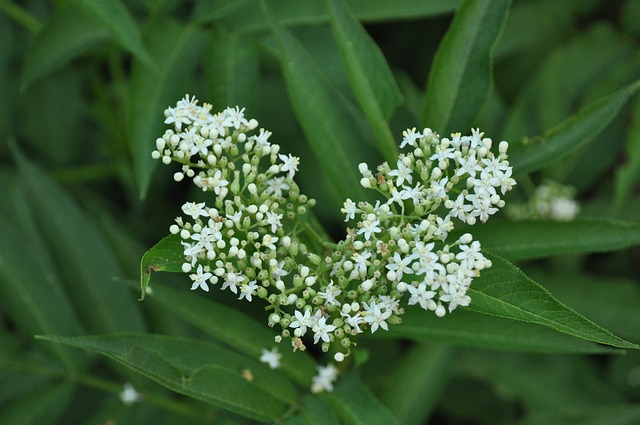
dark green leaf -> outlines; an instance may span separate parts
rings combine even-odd
[[[291,403],[295,398],[295,391],[292,385],[280,375],[262,364],[231,351],[207,342],[166,336],[145,334],[116,334],[112,335],[81,337],[72,337],[44,336],[40,338],[56,343],[65,344],[98,352],[118,361],[174,391],[202,400],[247,417],[262,421],[273,420],[283,413],[286,403]]]
[[[20,399],[4,406],[0,411],[0,422],[4,425],[44,425],[53,424],[57,418],[72,400],[71,398],[75,389],[75,384],[68,382],[64,382],[53,385],[46,386],[26,395]]]
[[[636,425],[640,420],[640,407],[636,404],[610,404],[605,406],[588,407],[584,408],[568,410],[564,410],[560,412],[549,412],[530,415],[526,420],[517,423],[520,425]]]
[[[109,29],[113,36],[124,48],[128,50],[149,67],[149,71],[154,70],[154,64],[142,40],[137,24],[123,3],[119,0],[78,0],[83,7],[95,16]]]
[[[350,373],[340,377],[333,392],[322,394],[322,398],[343,422],[350,425],[392,425],[398,423],[396,419],[373,395],[354,373]]]
[[[144,34],[152,58],[159,68],[159,73],[150,73],[146,64],[134,60],[132,73],[128,107],[129,115],[128,127],[135,174],[140,195],[145,198],[155,162],[151,157],[151,151],[155,148],[154,141],[163,134],[164,109],[178,101],[189,87],[189,74],[195,68],[202,41],[202,33],[193,26],[182,27],[173,21],[162,21],[150,26]]]
[[[122,279],[123,273],[114,255],[93,223],[73,201],[39,169],[29,162],[20,154],[16,154],[19,171],[38,219],[40,232],[46,239],[69,289],[69,294],[82,320],[93,329],[102,331],[143,330],[144,326],[141,314],[128,289],[117,279]]]
[[[386,0],[346,0],[348,5],[357,19],[369,22],[374,21],[388,21],[402,19],[414,19],[438,16],[453,12],[460,0],[431,0],[427,2],[420,0],[397,0],[393,2]],[[245,31],[260,31],[268,27],[264,14],[257,5],[257,0],[240,0],[231,4],[224,2],[207,1],[199,2],[195,14],[200,22],[206,22],[222,20],[227,24],[237,29]],[[328,22],[329,18],[321,2],[301,2],[297,0],[280,0],[271,2],[269,6],[279,21],[287,26],[320,24]]]
[[[3,218],[0,222],[0,304],[4,313],[12,317],[18,329],[23,329],[31,335],[42,333],[60,333],[74,335],[83,333],[78,320],[54,272],[49,259],[43,255],[33,256],[34,250],[24,242],[25,238]],[[81,357],[62,347],[52,347],[51,351],[68,370],[78,370]]]
[[[462,309],[457,309],[453,313],[442,318],[438,318],[433,312],[428,312],[418,308],[407,308],[402,317],[403,321],[400,325],[391,327],[389,332],[377,332],[371,337],[382,338],[407,338],[415,341],[430,342],[440,342],[453,345],[498,350],[550,353],[604,353],[616,350],[563,334],[543,326],[516,320],[509,320],[495,316],[479,314]]]
[[[419,425],[427,423],[435,408],[444,387],[451,377],[457,357],[454,350],[449,347],[430,344],[417,344],[412,347],[410,352],[401,358],[389,377],[389,383],[382,400],[397,419],[399,423],[406,425]]]
[[[315,372],[315,363],[306,352],[293,352],[287,344],[278,345],[274,343],[274,338],[277,334],[269,329],[265,324],[254,319],[242,312],[198,295],[192,294],[186,291],[177,291],[157,285],[150,289],[150,298],[158,302],[184,319],[226,344],[254,358],[258,358],[261,354],[262,349],[270,349],[278,346],[281,356],[282,371],[302,385],[308,386]]]
[[[382,53],[376,44],[341,0],[328,0],[328,6],[332,28],[344,61],[351,86],[380,146],[388,161],[393,162],[397,156],[397,146],[387,122],[395,108],[401,104],[402,98],[398,87],[386,61]]]
[[[635,185],[636,188],[640,180],[640,98],[636,98],[633,111],[633,114],[626,138],[626,162],[616,170],[615,183],[615,204],[619,209],[631,194]]]
[[[332,413],[326,405],[317,397],[315,397],[306,399],[303,407],[299,415],[304,419],[304,423],[308,425],[339,425],[337,418]]]
[[[319,165],[343,200],[352,197],[363,198],[357,171],[358,159],[365,158],[365,153],[357,153],[364,149],[361,143],[356,142],[359,134],[350,109],[342,95],[330,85],[311,55],[299,41],[271,16],[272,28],[279,42],[281,67],[294,110],[306,135],[309,145],[318,158]]]
[[[455,131],[462,131],[468,128],[480,110],[488,96],[492,86],[492,55],[507,18],[510,0],[473,0],[463,2],[456,14],[454,19],[437,52],[430,72],[422,120],[424,125],[445,134]]]
[[[564,158],[589,142],[602,131],[606,128],[609,123],[614,119],[627,101],[640,87],[640,80],[612,94],[590,104],[583,108],[579,112],[562,123],[546,132],[543,136],[534,138],[530,140],[526,140],[521,148],[511,152],[509,160],[516,173],[528,173],[543,168]]]
[[[254,41],[247,36],[237,33],[229,33],[219,30],[211,33],[208,39],[207,53],[205,57],[205,65],[207,69],[207,80],[214,107],[219,109],[229,106],[239,105],[246,108],[249,114],[257,113],[258,106],[257,97],[260,87],[260,73],[257,48]]]
[[[481,242],[483,248],[502,256],[512,261],[547,257],[559,254],[571,254],[614,251],[634,246],[640,245],[640,225],[636,223],[594,218],[580,218],[568,222],[550,221],[530,221],[522,222],[494,221],[477,227],[474,231],[474,238]]]
[[[71,2],[62,7],[58,8],[39,33],[33,44],[25,56],[20,85],[23,91],[36,79],[45,75],[54,69],[68,62],[72,59],[84,53],[97,43],[108,38],[109,32],[99,21]]]
[[[472,286],[468,292],[472,300],[469,309],[482,313],[544,325],[561,332],[583,339],[620,348],[639,349],[638,345],[626,341],[590,321],[558,301],[545,289],[537,283],[530,279],[520,270],[512,264],[498,256],[491,254],[485,254],[494,263],[488,270],[484,270],[479,278],[475,279]]]

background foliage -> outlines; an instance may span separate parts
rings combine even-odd
[[[463,2],[439,0],[258,1],[90,0],[1,2],[0,7],[0,371],[0,424],[248,423],[287,416],[287,423],[518,424],[632,424],[640,421],[640,354],[634,347],[639,335],[640,153],[640,1],[470,0]],[[182,202],[201,196],[187,184],[174,184],[169,168],[155,168],[150,155],[155,138],[163,133],[162,111],[187,92],[214,104],[214,110],[239,105],[274,133],[274,141],[301,158],[300,183],[304,192],[317,199],[316,215],[333,237],[340,238],[344,231],[339,212],[344,197],[362,198],[355,165],[393,159],[403,128],[428,126],[443,134],[479,126],[490,138],[512,142],[511,158],[519,185],[511,200],[525,199],[532,186],[549,178],[577,187],[583,217],[571,223],[497,221],[475,229],[484,248],[507,259],[493,256],[494,266],[473,288],[471,307],[440,320],[411,310],[391,332],[361,341],[362,366],[341,378],[334,393],[309,397],[308,384],[316,360],[306,354],[284,352],[282,374],[256,362],[262,348],[273,340],[260,305],[242,311],[225,293],[191,294],[184,275],[152,275],[154,295],[137,303],[140,259],[163,236]],[[144,394],[144,402],[126,407],[117,396],[128,381]],[[234,367],[248,364],[256,379],[250,382],[240,377]]]

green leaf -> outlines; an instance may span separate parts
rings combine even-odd
[[[579,218],[568,222],[550,221],[535,221],[513,222],[501,220],[487,223],[474,229],[474,238],[480,241],[483,248],[512,261],[542,258],[560,254],[572,254],[602,252],[607,252],[640,245],[640,225],[636,223],[596,218]]]
[[[327,2],[333,31],[344,61],[351,86],[381,148],[390,164],[397,158],[397,146],[388,124],[389,119],[394,109],[402,103],[401,95],[392,73],[381,51],[365,30],[341,0],[328,0]]]
[[[306,386],[311,382],[311,378],[315,373],[315,361],[305,352],[293,352],[288,345],[279,345],[274,343],[274,339],[277,334],[266,326],[266,313],[264,322],[260,322],[240,311],[187,291],[178,291],[157,285],[151,289],[149,297],[210,335],[231,347],[254,358],[259,358],[263,349],[278,347],[281,355],[281,370],[300,384]]]
[[[26,90],[34,81],[89,50],[92,46],[109,38],[109,32],[100,22],[73,3],[68,3],[55,11],[38,34],[33,44],[25,55],[20,84],[21,91]]]
[[[506,21],[510,4],[509,0],[475,0],[463,2],[456,14],[450,27],[440,45],[433,62],[429,77],[422,120],[424,125],[444,134],[466,130],[480,111],[492,88],[492,55]]]
[[[321,399],[326,402],[341,420],[345,423],[351,425],[389,425],[398,424],[396,419],[373,395],[354,373],[350,373],[340,377],[336,386],[333,392],[320,395]]]
[[[164,133],[164,117],[163,112],[168,106],[173,105],[183,96],[188,87],[189,75],[196,66],[202,40],[202,33],[194,27],[190,26],[183,27],[172,21],[160,21],[149,27],[145,33],[145,37],[151,55],[159,70],[159,73],[150,73],[146,64],[134,60],[128,104],[129,118],[128,127],[135,175],[141,198],[145,198],[155,162],[151,157],[151,152],[155,147],[154,141]]]
[[[4,425],[42,425],[53,424],[62,412],[72,400],[72,396],[75,389],[75,384],[70,382],[64,382],[40,388],[13,402],[3,406],[0,412],[0,422]]]
[[[299,414],[304,420],[304,423],[308,425],[340,425],[337,419],[329,409],[318,397],[314,397],[306,399],[302,408]]]
[[[587,105],[576,114],[557,126],[545,132],[543,136],[524,141],[522,146],[516,147],[509,155],[509,161],[516,173],[529,173],[545,167],[561,160],[589,142],[604,130],[607,126],[617,115],[626,102],[640,87],[640,80],[612,94]]]
[[[224,348],[203,341],[149,334],[114,334],[81,337],[42,336],[38,338],[54,342],[95,351],[116,360],[172,390],[204,401],[244,416],[264,422],[274,420],[283,413],[286,404],[292,403],[296,396],[294,387],[279,374],[264,365]]]
[[[281,67],[293,107],[311,148],[317,156],[320,166],[342,199],[351,198],[363,198],[362,190],[359,184],[360,178],[356,171],[358,160],[367,156],[363,153],[358,153],[365,148],[357,140],[360,133],[355,124],[351,111],[342,95],[328,82],[311,55],[297,39],[270,15],[269,21],[279,43]],[[262,2],[265,8],[267,3]]]
[[[154,63],[143,42],[136,23],[124,4],[119,0],[77,0],[85,9],[89,11],[103,23],[109,30],[113,36],[122,46],[133,54],[150,68],[155,69]]]
[[[538,413],[533,414],[523,421],[519,422],[518,425],[634,425],[640,422],[640,407],[636,404],[608,404],[606,405],[591,407],[585,407],[577,409],[568,409],[561,411]]]
[[[48,244],[68,288],[68,294],[83,321],[92,329],[103,331],[144,330],[144,322],[135,302],[126,286],[116,280],[122,279],[123,273],[112,251],[94,224],[62,190],[50,180],[48,176],[29,162],[19,153],[15,154],[19,171],[39,224],[40,237],[44,237]]]
[[[420,342],[439,342],[458,346],[497,350],[549,353],[608,353],[616,350],[561,333],[547,327],[518,320],[511,320],[491,315],[485,315],[459,308],[449,315],[439,319],[434,313],[411,307],[406,309],[400,325],[391,327],[389,332],[377,332],[369,337],[374,338],[392,339],[405,338]],[[476,301],[472,297],[472,304]]]
[[[24,242],[30,240],[19,233],[3,216],[0,223],[0,295],[2,311],[13,319],[17,328],[26,330],[30,335],[44,333],[82,334],[82,330],[78,320],[65,294],[48,258],[43,255],[33,256],[35,249]],[[80,356],[62,347],[51,347],[50,351],[68,370],[77,370],[82,363]]]
[[[633,191],[634,185],[637,186],[640,181],[640,98],[636,98],[632,116],[626,139],[626,162],[619,167],[616,171],[615,180],[615,190],[614,194],[615,204],[617,208],[621,208],[624,203],[629,197]]]
[[[431,0],[427,2],[420,0],[398,0],[391,2],[387,0],[348,0],[347,3],[357,19],[369,22],[424,18],[438,16],[453,12],[458,5],[459,0]],[[255,0],[238,0],[232,4],[226,2],[206,1],[198,2],[194,15],[198,17],[198,22],[203,23],[221,20],[226,24],[238,30],[249,31],[262,31],[268,27],[263,11],[258,8]],[[309,25],[326,23],[329,19],[326,11],[321,2],[301,2],[297,0],[279,0],[268,4],[278,20],[285,26],[302,25]]]
[[[502,258],[492,254],[485,254],[493,263],[491,268],[482,271],[481,276],[474,280],[473,284],[468,293],[472,300],[469,309],[477,312],[544,325],[563,333],[587,340],[620,348],[639,349],[639,346],[624,340],[592,322],[561,303],[556,299],[544,288],[529,278],[520,270],[512,264]]]
[[[412,347],[410,351],[399,360],[397,365],[388,378],[388,385],[382,400],[397,419],[399,423],[406,425],[419,425],[427,423],[436,406],[440,396],[455,369],[454,365],[457,360],[454,350],[449,347],[430,344],[419,344]]]
[[[211,97],[215,103],[213,108],[220,108],[235,105],[245,107],[250,114],[257,112],[258,106],[257,97],[260,87],[260,73],[257,47],[253,39],[240,33],[229,33],[218,29],[218,31],[212,31],[208,39],[207,53],[204,60],[207,69],[206,76]]]
[[[179,235],[168,235],[155,245],[143,255],[140,266],[141,288],[141,296],[140,300],[143,300],[149,284],[152,272],[164,271],[167,272],[182,272],[182,265],[185,261],[184,250],[181,244],[181,239]]]

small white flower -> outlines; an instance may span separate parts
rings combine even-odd
[[[404,148],[407,145],[411,146],[415,146],[415,142],[423,136],[420,132],[416,132],[416,128],[414,127],[415,128],[405,130],[402,134],[403,136],[403,140],[400,145],[400,149]]]
[[[274,193],[276,196],[281,197],[283,196],[283,190],[288,191],[291,187],[284,181],[284,177],[275,177],[275,178],[267,180],[266,183],[267,186],[264,192],[268,194]]]
[[[197,269],[195,274],[188,275],[194,281],[190,290],[194,290],[201,287],[204,291],[209,292],[209,287],[206,281],[212,277],[212,273],[208,272],[203,272],[203,266],[199,265]]]
[[[360,234],[364,234],[365,239],[369,240],[372,234],[381,232],[383,230],[379,226],[380,222],[374,214],[368,214],[366,219],[360,223],[360,228],[357,233]]]
[[[402,186],[405,180],[410,184],[412,184],[412,178],[413,180],[412,171],[413,171],[411,167],[406,165],[402,159],[398,159],[397,164],[398,168],[390,171],[388,175],[396,177],[395,186]]]
[[[289,326],[290,327],[295,329],[294,334],[299,337],[301,337],[307,332],[307,328],[313,327],[315,323],[315,319],[310,314],[310,309],[306,309],[303,315],[299,310],[294,311],[294,316],[296,320],[292,321]]]
[[[275,347],[270,350],[264,348],[261,350],[261,354],[260,361],[264,363],[268,364],[271,369],[278,369],[281,365],[280,363],[282,355],[283,354],[279,353],[277,347]]]
[[[316,394],[325,391],[331,392],[333,389],[333,383],[337,378],[339,373],[337,368],[332,364],[330,364],[325,367],[319,365],[315,368],[317,368],[318,374],[312,378],[312,382],[311,389],[312,393]]]
[[[277,242],[279,238],[271,235],[272,234],[264,234],[262,242],[262,246],[263,246],[272,250],[276,250],[275,242]]]
[[[326,300],[324,305],[330,305],[339,306],[342,304],[338,301],[337,297],[342,293],[341,289],[333,284],[332,280],[329,285],[325,289],[325,290],[317,293],[322,298]]]
[[[278,228],[282,227],[281,218],[282,220],[283,216],[282,214],[275,213],[277,212],[268,211],[266,214],[267,218],[266,219],[267,224],[271,224],[271,231],[275,233],[276,232]]]
[[[331,342],[330,338],[329,333],[334,331],[336,328],[336,326],[327,324],[326,322],[327,318],[325,317],[320,317],[314,325],[313,324],[312,330],[314,333],[314,344],[317,344],[320,339],[325,342]]]
[[[347,199],[344,203],[341,212],[347,215],[346,216],[345,222],[355,218],[355,213],[358,212],[357,205],[351,199]]]
[[[140,394],[130,382],[126,382],[123,389],[119,395],[120,399],[124,404],[128,406],[135,403],[139,403],[143,400],[142,394]]]
[[[423,281],[416,287],[412,285],[408,285],[407,289],[411,295],[408,301],[408,305],[413,305],[417,303],[425,310],[435,310],[437,304],[433,301],[433,297],[437,294],[432,290],[427,291],[427,284]]]
[[[241,300],[245,297],[250,303],[252,300],[252,296],[255,295],[257,288],[258,290],[258,285],[257,285],[255,280],[252,280],[251,282],[245,283],[242,284],[240,290],[240,295],[238,299]]]
[[[283,163],[281,166],[281,171],[285,172],[289,171],[289,178],[293,178],[295,174],[298,170],[298,166],[300,162],[299,158],[291,155],[291,154],[287,155],[279,154],[278,156]]]
[[[205,217],[209,215],[205,208],[205,202],[197,204],[193,202],[186,202],[182,207],[182,211],[187,215],[192,217],[195,220],[201,217]]]

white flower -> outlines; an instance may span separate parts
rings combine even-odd
[[[265,193],[270,194],[274,192],[276,196],[281,197],[283,196],[283,190],[287,191],[291,187],[284,181],[284,177],[276,177],[266,181],[267,188],[265,189]]]
[[[187,215],[191,216],[195,220],[202,216],[203,217],[210,215],[205,209],[205,202],[197,204],[193,202],[186,202],[182,207],[182,211]]]
[[[167,108],[164,112],[166,118],[164,122],[166,124],[174,124],[176,129],[179,131],[181,131],[183,123],[187,125],[191,123],[191,120],[187,113],[184,109],[180,108]]]
[[[128,406],[137,403],[141,402],[143,398],[142,396],[135,388],[130,382],[126,382],[122,390],[119,395],[120,399],[124,404]]]
[[[346,216],[345,222],[355,218],[355,213],[358,212],[357,205],[351,199],[347,199],[344,203],[341,212],[347,215]]]
[[[238,292],[237,284],[241,283],[245,279],[243,275],[240,273],[228,272],[225,276],[225,280],[221,288],[223,290],[229,288],[235,294],[239,293]]]
[[[278,228],[282,227],[281,219],[283,218],[283,215],[270,211],[269,210],[266,214],[267,218],[266,219],[267,224],[271,224],[271,231],[275,233]]]
[[[326,300],[324,305],[330,305],[339,306],[342,304],[336,298],[342,293],[341,289],[333,284],[332,280],[329,285],[328,284],[324,291],[318,292],[318,295],[322,298]]]
[[[194,281],[190,290],[194,290],[200,287],[205,291],[209,291],[208,285],[206,281],[212,277],[212,273],[208,272],[204,273],[203,270],[203,266],[199,265],[197,269],[195,274],[188,275]]]
[[[365,307],[366,313],[364,317],[365,321],[370,325],[371,329],[371,333],[373,333],[380,327],[385,330],[388,330],[388,326],[386,320],[390,317],[392,313],[390,309],[385,309],[382,311],[381,305],[373,301],[370,306],[366,303],[363,303]]]
[[[427,284],[423,281],[416,287],[412,285],[408,285],[408,290],[411,295],[408,301],[408,305],[413,305],[417,303],[425,310],[435,310],[436,306],[435,302],[433,301],[433,297],[437,294],[432,290],[427,291]]]
[[[447,196],[447,188],[446,188],[448,181],[448,177],[445,177],[438,181],[435,180],[431,182],[431,185],[427,193],[429,198],[432,199],[440,198],[445,199]]]
[[[315,323],[315,318],[310,315],[310,309],[306,309],[303,315],[298,309],[294,313],[295,320],[290,323],[289,327],[294,328],[294,336],[301,337],[307,332],[307,328],[313,327]]]
[[[395,252],[393,257],[386,266],[386,269],[395,273],[395,280],[400,281],[405,273],[409,274],[413,274],[413,270],[411,269],[410,264],[413,259],[411,256],[409,256],[402,258],[398,252]]]
[[[321,317],[313,324],[312,330],[314,333],[314,344],[317,344],[320,339],[325,342],[331,342],[330,338],[329,333],[334,331],[336,328],[336,326],[327,324],[326,322],[327,318],[325,317]]]
[[[403,159],[398,159],[397,164],[398,168],[390,171],[388,175],[396,177],[395,186],[402,186],[405,180],[410,184],[412,184],[412,178],[413,180],[412,172],[412,168],[406,165]]]
[[[325,391],[331,392],[333,389],[333,382],[337,379],[339,371],[334,365],[330,364],[325,367],[319,365],[317,366],[318,374],[312,378],[312,382],[311,389],[312,393],[316,394]]]
[[[349,325],[352,329],[355,334],[362,332],[359,325],[365,323],[364,319],[361,312],[357,312],[353,315],[349,314],[350,313],[341,312],[341,315],[344,319],[345,323]]]
[[[264,234],[262,242],[262,246],[263,246],[272,250],[276,250],[275,242],[277,242],[279,238],[271,235],[272,234]]]
[[[381,232],[383,230],[379,226],[380,222],[374,214],[368,214],[366,219],[360,223],[360,228],[357,233],[360,234],[364,234],[365,240],[369,240],[372,234]]]
[[[258,148],[267,147],[271,146],[268,140],[272,133],[261,128],[258,135],[249,137],[249,140],[253,140]]]
[[[372,253],[368,251],[364,251],[360,253],[357,252],[353,254],[352,258],[354,265],[349,278],[353,279],[357,277],[364,278],[367,273],[367,268],[370,264],[369,258],[371,258]]]
[[[271,369],[278,369],[281,365],[280,363],[282,355],[283,354],[279,353],[277,347],[273,347],[270,351],[265,348],[261,349],[261,354],[260,361],[264,363],[268,364]]]
[[[421,138],[422,136],[421,132],[416,132],[416,128],[414,127],[415,128],[405,130],[402,134],[403,136],[403,140],[400,145],[400,149],[404,148],[405,145],[415,146],[415,141]]]
[[[258,289],[258,285],[257,285],[255,280],[252,280],[251,282],[245,283],[242,284],[240,290],[240,295],[238,299],[241,300],[245,297],[250,303],[252,300],[252,296],[255,295],[256,290]]]
[[[300,158],[290,155],[292,154],[287,155],[279,154],[278,156],[283,163],[280,169],[284,172],[289,172],[289,178],[293,178],[295,174],[298,170],[298,166],[300,162]]]

